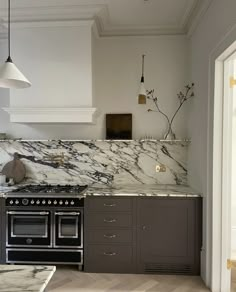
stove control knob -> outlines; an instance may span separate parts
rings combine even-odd
[[[45,199],[44,201],[43,199],[42,204],[45,205],[46,203]]]
[[[25,198],[23,199],[22,200],[22,204],[25,206],[29,204],[29,200]]]
[[[38,206],[40,204],[40,200],[37,200],[36,203]]]
[[[32,205],[34,205],[35,201],[33,200],[31,200],[30,203]]]
[[[69,203],[66,199],[65,204],[66,205],[70,204]]]
[[[15,200],[15,204],[18,205],[19,204],[19,200]]]
[[[72,205],[74,205],[74,201],[73,200],[69,203]]]
[[[63,205],[63,201],[61,199],[59,202],[60,205]]]
[[[56,205],[57,205],[57,200],[54,200],[53,204]]]
[[[9,204],[12,205],[13,205],[14,202],[12,201],[14,200],[10,200]]]
[[[50,201],[52,200],[48,200],[48,205],[51,205],[52,202]]]

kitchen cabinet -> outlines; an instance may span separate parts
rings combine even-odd
[[[5,206],[4,201],[5,199],[0,197],[0,230],[0,264],[5,264],[5,231],[6,230],[5,223]]]
[[[135,230],[136,222],[134,207],[135,201],[130,198],[98,197],[88,197],[85,199],[84,226],[84,241],[85,245],[84,250],[84,270],[87,272],[99,272],[134,273],[136,269],[136,228]]]
[[[137,203],[137,272],[142,273],[154,273],[177,274],[190,274],[192,275],[200,273],[200,260],[201,238],[201,198],[138,198]]]
[[[89,272],[146,273],[178,274],[195,275],[200,274],[201,225],[201,198],[171,197],[112,197],[95,197],[91,196],[85,198],[84,233],[84,271]]]

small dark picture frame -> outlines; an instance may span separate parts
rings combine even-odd
[[[132,114],[128,113],[130,114],[106,114],[106,139],[119,140],[131,140],[132,138]]]

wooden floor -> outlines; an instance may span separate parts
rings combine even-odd
[[[102,291],[125,292],[133,291],[142,292],[207,292],[211,291],[205,287],[200,277],[194,276],[173,276],[151,275],[140,275],[118,274],[100,274],[79,272],[75,267],[58,266],[57,270],[47,288],[47,292],[104,292]]]

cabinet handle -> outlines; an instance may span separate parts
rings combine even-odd
[[[117,221],[116,219],[104,219],[104,222],[109,223],[113,223]]]
[[[113,238],[116,238],[116,235],[114,234],[109,235],[105,234],[104,235],[105,238],[111,238],[109,239]]]
[[[106,256],[116,256],[116,253],[114,252],[110,252],[108,253],[106,252],[102,253]]]
[[[80,212],[55,212],[55,215],[61,216],[68,215],[69,216],[73,216],[80,215]]]
[[[111,204],[108,204],[104,203],[104,207],[115,207],[117,205],[115,203]]]

